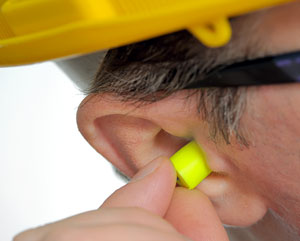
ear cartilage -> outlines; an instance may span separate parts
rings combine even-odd
[[[194,189],[202,181],[212,172],[206,163],[206,159],[204,151],[201,148],[194,140],[186,145],[178,151],[170,158],[176,170],[177,174],[177,181],[178,185],[185,187],[189,189]]]

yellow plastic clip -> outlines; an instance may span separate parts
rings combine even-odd
[[[205,45],[209,47],[214,48],[223,46],[229,42],[231,38],[232,34],[232,31],[231,26],[228,19],[226,18],[221,18],[219,19],[214,21],[208,24],[204,25],[190,27],[189,30],[192,34],[196,37]]]
[[[193,189],[202,181],[212,172],[208,166],[206,162],[205,155],[203,151],[194,140],[186,145],[177,152],[170,158],[176,170],[178,179],[177,180],[178,185],[185,187],[189,189]]]

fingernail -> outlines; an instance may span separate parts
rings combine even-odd
[[[161,164],[164,158],[159,157],[159,158],[156,159],[149,163],[144,167],[137,172],[135,176],[131,179],[131,182],[135,182],[140,180],[144,178],[155,171]]]

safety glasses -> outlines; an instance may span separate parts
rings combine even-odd
[[[193,89],[207,87],[227,87],[250,86],[268,85],[292,83],[300,83],[300,51],[291,53],[263,58],[255,60],[251,60],[236,64],[226,67],[216,69],[210,72],[207,77],[189,85],[189,86],[184,89]]]

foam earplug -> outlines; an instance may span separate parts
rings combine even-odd
[[[189,189],[193,189],[202,181],[212,172],[206,163],[206,159],[204,151],[201,148],[194,140],[186,145],[178,151],[170,158],[176,170],[177,174],[177,181],[178,185],[185,187]]]

